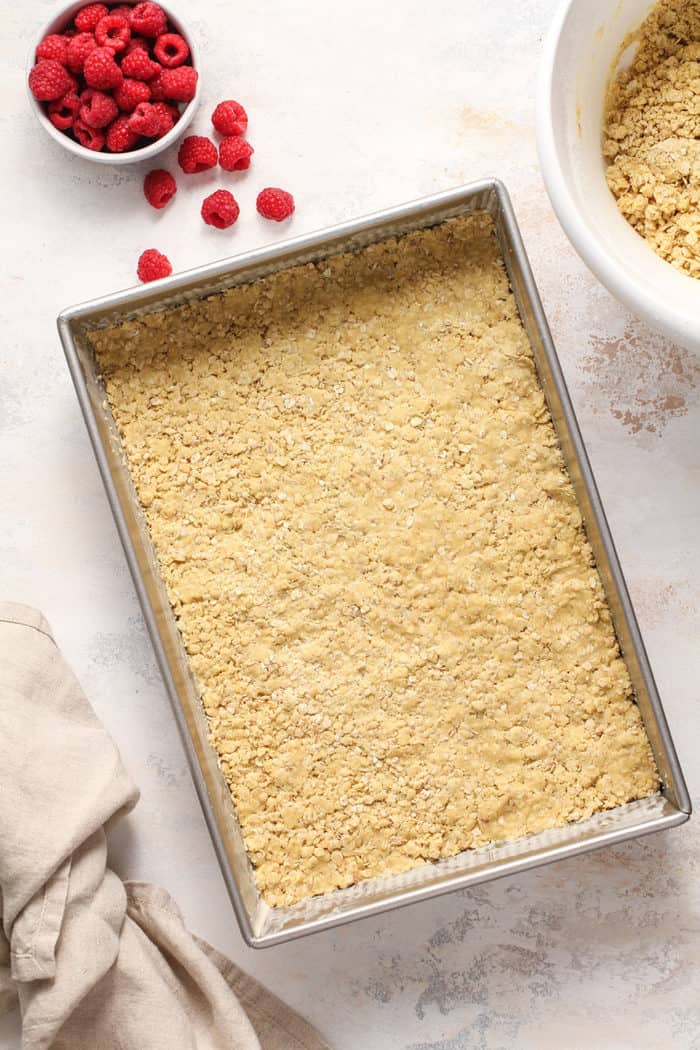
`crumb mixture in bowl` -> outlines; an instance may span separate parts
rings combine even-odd
[[[659,781],[600,582],[489,218],[480,214],[283,272],[210,298],[91,334],[133,477],[209,722],[210,736],[235,804],[259,888],[268,904],[279,906],[490,843],[552,828],[654,793]]]
[[[660,256],[687,275],[700,279],[700,0],[661,0],[638,30],[623,45],[637,47],[630,66],[617,73],[609,89],[606,108],[603,149],[607,167],[607,181],[622,214]]]

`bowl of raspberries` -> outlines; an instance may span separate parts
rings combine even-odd
[[[152,2],[124,2],[112,4],[94,3],[74,3],[65,8],[42,32],[28,60],[27,82],[33,111],[50,136],[72,153],[104,164],[122,164],[149,159],[178,140],[192,120],[199,100],[199,81],[192,40],[180,21],[165,6]]]

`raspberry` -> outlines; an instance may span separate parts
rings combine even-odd
[[[108,9],[104,4],[98,3],[88,5],[80,10],[76,15],[74,19],[74,23],[79,32],[93,32],[99,21],[109,13]]]
[[[111,124],[107,130],[106,141],[107,148],[110,152],[117,153],[121,153],[131,150],[136,143],[139,136],[133,132],[129,125],[129,116],[122,114]]]
[[[49,102],[47,109],[48,118],[54,126],[60,130],[65,131],[72,127],[79,113],[81,105],[81,100],[72,90],[60,99]]]
[[[131,35],[131,30],[127,19],[118,15],[110,14],[100,19],[95,29],[95,38],[100,46],[107,47],[115,53],[123,52],[128,45]]]
[[[168,105],[166,102],[160,101],[152,102],[152,107],[158,114],[160,121],[160,130],[157,136],[158,138],[162,137],[171,130],[179,118],[180,114],[176,107]]]
[[[121,67],[123,75],[130,78],[141,81],[149,81],[159,73],[161,67],[155,62],[151,60],[146,51],[141,48],[138,48],[125,55],[121,63]]]
[[[165,69],[159,76],[166,99],[185,103],[192,100],[195,95],[198,77],[198,73],[190,66],[181,66],[175,69]]]
[[[188,174],[198,173],[216,166],[218,158],[216,146],[208,138],[201,136],[188,136],[183,140],[178,153],[178,162],[182,170]]]
[[[135,134],[151,138],[160,137],[161,119],[159,114],[149,102],[139,102],[129,118],[129,127]]]
[[[97,43],[92,33],[82,32],[70,39],[67,50],[67,65],[71,72],[78,74],[83,73],[85,61],[90,52],[97,48]]]
[[[105,133],[100,129],[96,129],[89,126],[80,119],[75,119],[72,130],[75,137],[82,146],[93,151],[101,151],[105,144]]]
[[[122,83],[123,75],[115,60],[113,52],[109,48],[97,47],[85,57],[84,70],[84,75],[88,86],[102,90],[109,90],[117,88]]]
[[[146,51],[148,54],[149,47],[149,43],[144,37],[132,35],[125,51],[125,55],[129,55],[134,51],[140,49]]]
[[[126,20],[130,25],[132,6],[125,4],[111,8],[109,13],[113,16],[118,15],[126,19]]]
[[[71,89],[71,79],[65,68],[56,59],[41,59],[30,71],[28,80],[31,93],[39,101],[50,101],[61,98]]]
[[[86,89],[80,96],[81,105],[80,118],[87,126],[94,128],[105,128],[115,120],[119,114],[117,105],[113,98],[107,94],[94,89]]]
[[[152,101],[165,101],[168,97],[165,92],[162,80],[164,71],[159,65],[160,71],[153,79],[149,80],[149,86],[151,90],[151,97]]]
[[[154,57],[166,68],[175,68],[181,66],[187,59],[189,55],[189,46],[181,35],[174,33],[165,33],[157,38],[153,50]]]
[[[117,87],[113,94],[114,99],[120,109],[124,112],[131,113],[139,103],[149,101],[151,97],[151,91],[147,84],[141,81],[133,79],[124,79],[121,85]]]
[[[239,136],[224,138],[219,145],[219,163],[223,170],[230,171],[241,171],[250,168],[251,157],[254,151],[248,142]]]
[[[212,116],[212,122],[216,130],[221,134],[227,137],[234,136],[240,136],[244,134],[248,125],[248,117],[244,107],[234,100],[226,100],[217,105]]]
[[[225,229],[234,224],[238,218],[240,211],[239,206],[232,194],[227,190],[220,189],[214,192],[204,200],[201,210],[202,217],[205,223],[218,229]]]
[[[294,200],[291,194],[279,188],[271,187],[262,190],[257,197],[256,206],[257,210],[264,218],[276,221],[282,221],[293,214],[295,207]]]
[[[170,262],[167,257],[155,249],[148,249],[142,253],[138,261],[137,274],[140,280],[145,283],[169,276],[172,272],[172,267]]]
[[[137,3],[131,10],[131,28],[137,33],[150,38],[155,38],[167,32],[167,19],[164,11],[158,4],[150,2]]]
[[[147,174],[144,181],[144,194],[149,204],[154,208],[160,210],[174,197],[177,191],[177,185],[173,176],[167,171],[163,169],[156,169]]]
[[[58,34],[50,34],[41,41],[36,50],[36,59],[54,60],[65,66],[67,63],[68,40],[63,36]]]

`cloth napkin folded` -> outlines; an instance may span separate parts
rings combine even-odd
[[[219,953],[187,931],[176,905],[163,889],[139,883],[123,883],[107,866],[107,830],[112,822],[130,811],[138,799],[138,790],[123,767],[119,754],[62,657],[41,613],[23,606],[0,603],[0,1013],[20,1002],[23,1050],[322,1050],[329,1048],[305,1021]]]

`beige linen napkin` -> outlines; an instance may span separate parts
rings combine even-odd
[[[139,793],[122,765],[120,756],[63,659],[41,614],[27,607],[0,603],[0,1013],[20,1000],[23,1050],[308,1050],[328,1050],[327,1045],[300,1017],[220,954],[188,932],[175,903],[162,888],[121,881],[106,865],[106,828],[136,804]]]

